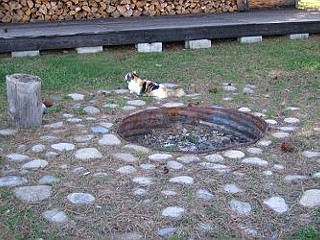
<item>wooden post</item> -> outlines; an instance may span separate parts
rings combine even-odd
[[[6,76],[7,95],[8,107],[9,119],[10,123],[17,127],[28,128],[40,126],[42,124],[42,120],[43,110],[41,96],[41,82],[39,77],[25,74],[21,74],[16,74]]]

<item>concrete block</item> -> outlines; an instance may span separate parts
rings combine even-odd
[[[138,52],[162,52],[162,42],[155,42],[151,43],[140,43],[136,44],[136,49],[137,47]]]
[[[185,41],[185,48],[188,49],[198,49],[207,48],[211,48],[211,40],[207,39],[201,39],[197,40],[191,40]]]
[[[298,34],[290,34],[289,37],[291,40],[301,40],[308,39],[309,37],[309,33],[302,33]]]
[[[95,46],[93,47],[82,47],[76,48],[77,53],[80,54],[88,54],[102,52],[103,50],[103,46]]]
[[[238,39],[240,42],[241,43],[253,43],[262,42],[262,36],[246,36],[242,37],[238,38]]]
[[[11,52],[11,56],[14,57],[33,57],[38,56],[40,55],[40,51],[38,50],[34,50],[36,51],[23,51]]]

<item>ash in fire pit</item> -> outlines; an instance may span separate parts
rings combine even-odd
[[[178,107],[176,108],[161,108],[142,111],[131,115],[122,120],[117,133],[126,140],[140,145],[159,150],[167,151],[190,152],[195,153],[212,152],[222,150],[233,147],[244,146],[254,143],[262,137],[268,125],[261,119],[250,114],[228,109],[209,107]]]

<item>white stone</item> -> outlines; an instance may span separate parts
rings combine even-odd
[[[18,131],[14,129],[1,129],[0,132],[0,136],[4,137],[11,136],[15,135]]]
[[[63,114],[63,117],[66,118],[71,118],[75,115],[71,114],[68,114],[67,113]]]
[[[176,183],[181,184],[190,185],[194,183],[194,179],[192,177],[186,176],[179,176],[177,177],[172,178],[168,181],[171,183]]]
[[[53,141],[57,139],[57,137],[50,135],[42,135],[44,136],[40,136],[40,139],[44,141],[50,141],[48,142]]]
[[[109,128],[113,127],[114,124],[110,122],[99,122],[98,124],[103,127],[108,128]]]
[[[200,158],[198,156],[190,154],[186,154],[186,155],[181,156],[177,158],[178,161],[183,163],[186,164],[191,164],[191,163],[200,161]]]
[[[43,185],[39,185],[35,186],[28,186],[18,187],[14,189],[14,193],[16,197],[20,200],[24,202],[31,203],[37,203],[47,199],[51,196],[52,192],[52,188],[51,186]]]
[[[140,43],[136,44],[136,45],[138,52],[148,53],[149,52],[162,52],[162,42],[154,42],[152,43]]]
[[[11,52],[11,57],[35,57],[40,55],[40,51],[39,50],[36,50],[32,51],[17,51]]]
[[[31,161],[30,161],[26,163],[21,167],[24,169],[32,169],[45,168],[48,164],[49,163],[45,160],[40,159],[36,159]]]
[[[132,111],[136,110],[136,107],[134,106],[125,106],[121,108],[125,111]]]
[[[253,94],[255,91],[255,89],[247,86],[243,88],[242,92],[248,94]]]
[[[84,107],[83,110],[88,114],[96,114],[100,113],[100,110],[97,108],[93,106],[86,106],[88,107]]]
[[[308,177],[303,175],[289,175],[285,176],[283,180],[288,183],[295,182],[295,181],[299,181],[308,179]]]
[[[151,151],[147,148],[139,145],[132,144],[128,144],[123,147],[123,148],[127,149],[131,149],[137,152],[145,153],[146,154],[150,152]]]
[[[204,157],[208,162],[216,163],[217,162],[223,162],[224,160],[224,159],[221,155],[217,154],[211,154]]]
[[[96,53],[103,52],[103,46],[94,46],[92,47],[80,47],[76,48],[77,53],[80,54],[87,54]]]
[[[198,198],[205,200],[210,201],[214,199],[214,195],[212,194],[208,191],[204,189],[200,189],[198,190],[197,190],[196,194]]]
[[[76,158],[80,160],[84,160],[99,159],[103,157],[101,153],[100,153],[98,149],[94,148],[85,148],[77,150],[75,154],[75,158]]]
[[[234,84],[230,83],[223,83],[223,88],[224,90],[233,92],[237,90],[237,88]]]
[[[7,176],[3,177],[0,177],[0,187],[8,187],[17,186],[23,184],[24,184],[28,181],[26,179],[19,176]]]
[[[291,124],[299,123],[301,121],[297,118],[291,117],[287,118],[286,119],[285,117],[284,122]]]
[[[98,144],[101,145],[117,145],[121,144],[121,141],[120,140],[116,135],[112,134],[104,134],[102,138],[98,140]]]
[[[121,167],[115,171],[121,174],[131,174],[137,171],[136,168],[130,165],[126,165],[126,166]]]
[[[52,185],[60,182],[60,179],[54,176],[48,175],[44,175],[46,176],[41,177],[38,182],[41,185]]]
[[[295,127],[280,127],[278,128],[280,131],[287,132],[292,132],[297,130],[299,128]]]
[[[273,172],[269,170],[265,170],[267,171],[263,171],[262,174],[265,176],[272,176],[273,174]]]
[[[320,172],[316,172],[318,173],[315,173],[311,176],[314,178],[320,178]]]
[[[75,145],[71,143],[59,143],[51,145],[52,148],[58,151],[70,151],[75,149]]]
[[[125,94],[129,92],[129,90],[127,89],[118,89],[114,90],[114,93],[117,94]]]
[[[180,207],[175,207],[175,206],[173,207],[169,207],[165,208],[162,212],[162,216],[174,218],[178,218],[182,216],[185,212],[185,210],[184,209]]]
[[[276,125],[277,123],[277,121],[273,119],[267,119],[264,121],[271,125]]]
[[[297,111],[301,109],[298,107],[288,107],[284,109],[286,110],[293,111]]]
[[[169,237],[169,236],[174,234],[177,230],[177,228],[175,227],[165,227],[167,228],[162,228],[157,231],[157,234],[161,237],[165,237],[165,238]]]
[[[162,194],[166,196],[174,196],[178,194],[174,191],[170,190],[164,190],[160,192],[162,193]]]
[[[84,100],[85,96],[85,95],[77,93],[74,93],[66,95],[70,97],[75,101],[80,101]]]
[[[34,145],[31,149],[32,153],[33,152],[39,153],[44,151],[46,147],[45,145],[41,144],[36,144],[38,145]]]
[[[305,191],[302,196],[300,200],[299,201],[300,204],[305,207],[312,208],[319,207],[320,205],[320,190],[318,189],[312,189]]]
[[[25,161],[30,160],[30,157],[26,155],[17,153],[12,153],[7,155],[6,156],[6,157],[8,161],[17,162],[21,162]]]
[[[211,40],[207,39],[200,39],[198,40],[189,40],[185,41],[185,48],[188,49],[196,49],[211,48]]]
[[[207,223],[199,223],[197,226],[197,231],[204,233],[209,233],[214,231],[214,227],[211,225]]]
[[[68,118],[66,121],[70,123],[79,123],[83,121],[82,119],[78,118]]]
[[[112,156],[117,160],[131,163],[138,161],[138,158],[137,158],[133,155],[129,153],[117,153]]]
[[[128,106],[129,105],[138,106],[143,106],[147,103],[145,101],[141,100],[131,100],[127,101]]]
[[[175,107],[179,107],[184,106],[184,103],[178,102],[169,102],[164,104],[161,106],[168,108]]]
[[[57,122],[55,123],[44,125],[44,128],[57,129],[59,129],[63,127],[64,126],[63,122]]]
[[[262,166],[267,166],[268,164],[268,162],[267,161],[257,157],[249,157],[244,159],[240,162],[247,164],[257,165]]]
[[[167,160],[173,157],[172,156],[171,154],[162,154],[156,153],[158,154],[153,154],[148,157],[150,159],[148,160],[154,161],[158,161]]]
[[[238,111],[243,112],[251,112],[251,109],[247,107],[240,107],[238,110]]]
[[[280,197],[272,197],[270,198],[265,200],[262,202],[274,211],[280,214],[281,214],[287,211],[288,209],[288,207],[284,199]]]
[[[263,113],[259,112],[254,112],[253,115],[261,118],[265,118],[267,116]]]
[[[137,189],[133,192],[135,196],[136,195],[143,196],[148,194],[148,191],[147,190],[142,188],[139,188]]]
[[[223,156],[231,159],[240,159],[246,156],[245,155],[243,152],[236,150],[229,150],[225,152],[224,151]]]
[[[253,154],[258,155],[262,154],[263,150],[260,148],[255,147],[251,147],[247,149],[247,152]]]
[[[145,170],[152,170],[156,168],[156,166],[152,164],[141,164],[140,167]]]
[[[152,179],[149,177],[134,177],[132,181],[137,184],[144,185],[149,186],[147,185],[152,185],[153,183]]]
[[[85,135],[81,135],[74,137],[74,141],[77,142],[86,142],[91,140],[95,137],[94,136],[93,134],[89,134]]]
[[[276,132],[271,135],[275,138],[281,139],[289,137],[291,135],[287,132]]]
[[[64,211],[61,211],[57,209],[52,209],[54,210],[48,210],[46,211],[42,214],[45,219],[50,222],[53,223],[59,224],[66,223],[69,221],[68,217],[65,213]]]
[[[320,152],[314,151],[303,151],[302,154],[304,157],[309,158],[316,158],[320,157]]]
[[[178,88],[178,85],[174,83],[163,83],[164,86],[168,88],[174,89]]]
[[[183,166],[181,163],[180,163],[176,161],[168,161],[167,164],[167,166],[169,169],[178,170],[184,167]]]
[[[59,154],[55,152],[51,151],[49,153],[48,151],[45,155],[45,157],[47,157],[49,159],[55,159]]]
[[[289,37],[291,40],[304,40],[309,38],[309,33],[300,33],[298,34],[290,34]]]
[[[279,170],[283,170],[284,168],[284,166],[279,164],[274,164],[273,167],[274,169]]]
[[[92,203],[95,199],[94,196],[88,193],[72,193],[68,195],[67,198],[68,201],[74,204],[88,204]]]
[[[102,107],[114,109],[118,107],[120,105],[116,104],[111,103],[107,104],[106,104]]]
[[[272,144],[272,141],[270,140],[262,140],[258,142],[258,145],[265,147],[266,147]]]
[[[262,36],[246,36],[238,38],[241,44],[242,43],[255,43],[262,42]]]
[[[204,162],[200,163],[200,165],[207,169],[212,169],[220,173],[226,173],[231,171],[230,167],[226,165],[213,163],[209,162]]]
[[[224,191],[225,191],[232,194],[241,193],[245,191],[234,184],[226,184],[224,187]]]
[[[231,200],[229,203],[229,205],[231,209],[232,210],[239,214],[244,215],[249,215],[251,211],[251,205],[249,203],[245,202],[243,202],[235,200]]]

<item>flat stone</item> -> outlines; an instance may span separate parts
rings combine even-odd
[[[127,89],[118,89],[114,90],[114,93],[117,94],[125,94],[129,92],[129,90]]]
[[[253,147],[249,147],[251,148],[247,148],[247,152],[253,154],[258,155],[262,154],[263,150],[261,148]]]
[[[176,161],[168,161],[167,164],[167,166],[169,169],[178,170],[182,168],[183,168],[183,164],[180,163]]]
[[[261,118],[265,118],[267,116],[263,113],[259,112],[254,112],[253,115]]]
[[[291,117],[287,118],[286,119],[285,117],[284,122],[291,124],[299,123],[301,121],[297,118]]]
[[[262,42],[262,36],[246,36],[238,38],[240,43],[255,43]]]
[[[153,182],[151,178],[149,177],[134,177],[132,181],[137,184],[142,185],[146,185],[146,186],[154,184],[153,183]]]
[[[188,49],[198,49],[211,48],[211,40],[209,39],[199,39],[197,40],[189,40],[185,41],[185,48]]]
[[[127,101],[128,106],[129,105],[136,106],[142,106],[146,105],[146,102],[142,100],[131,100]]]
[[[238,111],[243,112],[251,112],[251,109],[247,107],[240,107],[238,110]]]
[[[48,164],[49,163],[45,160],[40,159],[36,159],[31,161],[30,161],[26,163],[22,166],[22,169],[34,169],[45,168]]]
[[[274,211],[280,214],[281,214],[287,211],[288,209],[288,207],[284,199],[280,197],[272,197],[270,198],[265,200],[262,202]]]
[[[88,114],[92,114],[92,115],[100,113],[100,110],[97,108],[93,106],[86,106],[88,107],[84,107],[83,110]]]
[[[271,125],[276,125],[278,122],[276,120],[272,119],[267,119],[264,121]]]
[[[273,172],[269,170],[265,170],[267,171],[263,171],[262,174],[265,176],[272,176],[273,174]]]
[[[171,183],[176,183],[186,185],[190,185],[194,183],[194,179],[192,177],[186,176],[179,176],[177,177],[172,178],[168,181]]]
[[[55,152],[51,151],[49,153],[48,151],[45,155],[46,158],[51,159],[55,159],[59,154]]]
[[[103,46],[95,46],[91,47],[80,47],[76,48],[77,53],[80,54],[89,54],[103,52]]]
[[[285,110],[292,111],[298,111],[301,109],[298,107],[286,107]]]
[[[199,223],[197,226],[197,231],[204,233],[209,233],[214,231],[214,227],[211,225],[207,223]]]
[[[197,190],[196,194],[199,199],[204,199],[202,200],[210,201],[214,199],[214,195],[209,192],[208,190],[204,189],[201,189]]]
[[[243,152],[236,150],[229,150],[225,152],[224,151],[223,156],[231,159],[240,159],[246,156],[245,155]]]
[[[30,160],[30,157],[26,155],[17,153],[13,153],[6,155],[7,160],[13,162],[21,162],[25,161]]]
[[[317,172],[313,174],[312,177],[315,178],[320,178],[320,172]]]
[[[255,89],[247,86],[243,88],[242,92],[247,94],[251,94],[255,93]]]
[[[183,163],[185,164],[189,164],[200,161],[200,158],[198,156],[190,154],[186,154],[188,155],[184,155],[177,158],[178,161]]]
[[[251,211],[251,205],[249,203],[245,202],[243,202],[235,200],[231,200],[229,203],[229,205],[231,209],[232,210],[237,213],[243,215],[249,215]]]
[[[170,190],[164,190],[160,192],[162,193],[162,194],[168,197],[170,196],[174,196],[177,195],[177,192]]]
[[[297,130],[299,128],[297,127],[279,127],[278,129],[283,132],[292,132]]]
[[[46,175],[42,177],[41,177],[38,182],[41,185],[52,185],[56,184],[60,182],[60,179],[54,176],[50,175]]]
[[[67,113],[63,114],[63,117],[66,118],[71,118],[75,115],[71,114],[68,114]]]
[[[241,225],[239,225],[239,228],[243,230],[246,235],[249,236],[253,237],[257,236],[258,233],[257,230]]]
[[[288,183],[299,181],[308,179],[308,177],[303,175],[289,175],[285,176],[283,180]]]
[[[54,141],[58,138],[52,135],[44,135],[39,137],[41,138],[40,139],[44,141],[48,141],[49,142]]]
[[[206,161],[214,163],[219,162],[223,162],[224,160],[224,159],[221,155],[217,154],[211,154],[204,157],[204,158]]]
[[[174,107],[179,107],[184,106],[184,103],[178,102],[169,102],[162,105],[162,106],[167,108]]]
[[[52,148],[58,151],[70,151],[75,149],[75,145],[71,143],[59,143],[51,145],[51,149]]]
[[[275,138],[281,139],[289,137],[291,135],[287,132],[276,132],[271,135]]]
[[[169,207],[165,208],[162,212],[162,216],[173,218],[178,218],[182,216],[185,212],[185,210],[183,208],[174,206],[175,207]]]
[[[1,129],[0,132],[0,137],[6,137],[15,135],[17,132],[17,130],[13,129]]]
[[[123,147],[123,148],[127,149],[131,149],[137,152],[145,153],[146,154],[150,152],[150,149],[149,149],[145,147],[133,144],[128,144]]]
[[[35,57],[40,55],[40,51],[38,50],[35,50],[31,51],[17,51],[11,52],[11,57]]]
[[[226,173],[231,171],[230,167],[226,165],[213,163],[209,162],[203,162],[201,163],[200,164],[200,165],[207,169],[211,169],[216,171],[220,173]]]
[[[130,165],[126,165],[126,166],[121,167],[116,170],[116,172],[120,173],[121,174],[131,174],[137,171],[136,168]]]
[[[303,151],[302,154],[304,157],[309,158],[316,158],[320,157],[320,152],[314,151]]]
[[[280,164],[274,164],[273,167],[274,169],[279,170],[283,170],[284,168],[284,166]]]
[[[114,109],[118,107],[120,105],[116,104],[110,103],[108,104],[106,104],[102,107],[107,108],[109,108]]]
[[[108,146],[120,145],[121,143],[120,139],[116,136],[112,134],[106,134],[102,136],[104,137],[98,140],[98,142],[99,145],[110,145]]]
[[[150,159],[148,160],[155,161],[159,161],[166,160],[172,158],[172,155],[170,154],[162,154],[156,153],[158,154],[153,154],[148,157]]]
[[[64,126],[63,122],[55,122],[57,123],[48,124],[44,125],[44,128],[55,129],[59,129],[63,127]]]
[[[299,34],[290,34],[289,37],[291,40],[305,40],[309,38],[309,33],[301,33]]]
[[[79,123],[83,121],[81,118],[68,118],[66,121],[70,123]]]
[[[52,223],[59,224],[66,223],[70,220],[69,219],[65,212],[57,209],[51,209],[53,210],[48,210],[46,211],[42,214],[44,218],[48,221]]]
[[[95,200],[94,196],[88,193],[72,193],[68,195],[67,198],[68,201],[74,204],[80,205],[85,204],[89,204],[95,201]]]
[[[176,234],[177,228],[175,227],[165,227],[167,228],[162,228],[157,231],[157,234],[161,237],[168,237],[174,234],[175,232]]]
[[[227,91],[233,92],[237,90],[237,88],[234,84],[230,83],[223,83],[223,89]]]
[[[133,155],[129,153],[115,153],[117,154],[113,154],[113,158],[117,159],[116,160],[132,163],[138,161],[138,158],[137,158]]]
[[[300,200],[299,199],[299,204],[300,204],[305,207],[310,208],[315,208],[320,206],[320,190],[318,189],[311,189],[306,191],[305,191],[302,196]]]
[[[100,153],[98,149],[94,148],[85,148],[77,150],[75,154],[75,158],[76,158],[80,160],[84,160],[99,159],[103,157],[101,153]]]
[[[121,108],[123,109],[121,110],[128,111],[133,111],[137,109],[135,106],[125,106]]]
[[[98,134],[106,134],[110,132],[110,130],[108,128],[101,126],[98,125],[90,128],[93,133]]]
[[[99,122],[99,125],[105,127],[109,129],[109,128],[113,127],[114,124],[110,122]]]
[[[43,152],[46,148],[46,146],[42,144],[36,144],[38,145],[34,145],[31,149],[32,152],[34,152],[38,153]]]
[[[138,52],[148,53],[149,52],[162,52],[162,42],[155,42],[151,43],[140,43],[136,44],[136,49],[137,47]]]
[[[266,147],[272,144],[272,141],[270,140],[262,140],[258,142],[258,145],[265,147]]]
[[[74,137],[74,141],[77,142],[87,142],[93,139],[94,137],[94,135],[92,134],[89,134],[85,135],[81,135]]]
[[[238,185],[232,184],[226,184],[224,187],[224,191],[225,191],[232,194],[241,193],[245,191],[237,186]]]
[[[156,168],[156,166],[152,164],[141,164],[140,167],[145,170],[152,170]]]
[[[163,85],[167,88],[175,89],[178,88],[178,85],[174,83],[163,83]]]
[[[4,177],[0,177],[0,187],[9,187],[21,185],[26,183],[27,181],[26,179],[19,176],[6,176]]]
[[[84,100],[85,96],[85,95],[77,93],[74,93],[66,95],[70,97],[75,101],[80,101]]]
[[[140,188],[136,189],[133,193],[134,195],[143,196],[144,196],[148,194],[148,191],[147,190],[142,188]]]
[[[16,197],[23,202],[30,203],[38,203],[49,198],[51,196],[52,192],[52,188],[51,186],[43,185],[39,185],[35,186],[28,186],[18,187],[13,190],[15,191],[13,191]]]
[[[268,162],[267,161],[257,157],[247,157],[249,158],[245,158],[240,162],[247,164],[262,166],[267,166],[268,164]]]
[[[144,240],[144,239],[142,235],[136,232],[130,232],[128,233],[124,233],[119,235],[115,238],[112,238],[112,240]]]

